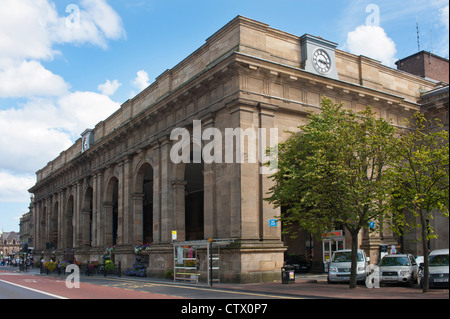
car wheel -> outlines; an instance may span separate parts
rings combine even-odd
[[[415,279],[411,277],[409,281],[408,279],[407,286],[409,287],[413,287],[415,283],[414,280]]]

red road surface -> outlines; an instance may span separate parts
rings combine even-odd
[[[0,280],[47,293],[61,297],[71,299],[182,299],[179,297],[145,292],[141,292],[122,288],[95,285],[87,283],[80,282],[80,288],[67,288],[65,280],[49,277],[45,277],[19,274],[0,271]]]

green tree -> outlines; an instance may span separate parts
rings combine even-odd
[[[436,236],[432,227],[429,222],[435,214],[441,213],[448,218],[449,212],[449,132],[442,129],[442,125],[435,125],[434,120],[427,120],[422,113],[418,112],[413,117],[413,121],[410,125],[411,129],[404,133],[396,140],[395,151],[397,158],[394,165],[389,171],[396,186],[392,196],[392,218],[394,229],[400,233],[406,232],[411,227],[421,227],[422,238],[422,245],[424,253],[424,266],[423,291],[427,292],[429,288],[428,247],[428,241]],[[407,217],[408,212],[414,217],[411,222]],[[435,127],[434,131],[429,129],[433,126]]]
[[[277,207],[286,207],[279,218],[287,229],[299,226],[319,236],[339,225],[345,227],[352,237],[352,262],[350,282],[350,288],[356,288],[356,276],[358,236],[363,227],[368,227],[369,221],[381,219],[388,210],[387,203],[392,187],[389,180],[385,178],[384,169],[391,164],[392,143],[396,130],[392,125],[376,116],[369,107],[363,111],[356,113],[332,102],[324,97],[320,113],[311,115],[309,123],[298,127],[300,131],[292,134],[285,142],[278,145],[278,171],[271,176],[274,181],[274,185],[269,192],[270,197],[265,199]]]

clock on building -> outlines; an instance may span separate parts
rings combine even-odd
[[[307,33],[300,38],[301,46],[301,67],[306,71],[333,79],[339,79],[336,67],[335,56],[335,52],[337,44],[319,37],[312,36]]]
[[[84,152],[90,148],[93,145],[94,141],[94,130],[90,129],[86,129],[81,135],[82,139],[82,152]]]
[[[326,51],[322,49],[318,49],[314,51],[313,61],[313,65],[318,72],[324,74],[328,73],[330,71],[331,67],[331,61],[330,57]]]

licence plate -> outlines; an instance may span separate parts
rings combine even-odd
[[[344,281],[350,280],[350,277],[341,277],[341,280],[343,281],[346,280]]]
[[[383,280],[392,281],[397,281],[398,279],[398,277],[396,276],[385,276],[384,275]]]
[[[448,278],[437,278],[439,279],[434,279],[434,282],[448,282]]]

